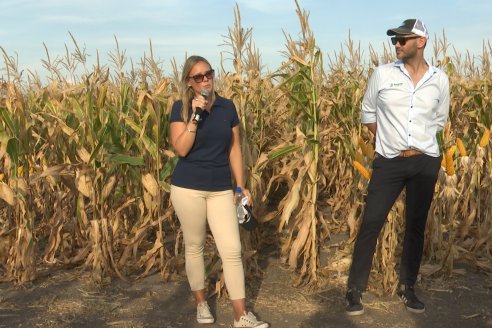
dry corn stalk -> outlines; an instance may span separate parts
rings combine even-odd
[[[0,198],[4,200],[8,205],[13,206],[15,203],[15,196],[13,190],[6,184],[2,182],[0,182]]]
[[[159,186],[168,182],[167,176],[158,173],[166,170],[173,157],[166,155],[160,166],[157,149],[171,153],[166,134],[169,125],[166,118],[170,107],[177,96],[177,67],[171,78],[164,77],[153,59],[146,56],[140,71],[123,72],[124,56],[119,47],[113,57],[116,75],[110,76],[111,70],[97,65],[93,71],[78,77],[70,70],[71,81],[64,80],[64,71],[52,61],[48,86],[44,86],[34,77],[26,82],[5,53],[5,81],[0,81],[0,201],[6,214],[0,217],[0,223],[9,229],[0,230],[10,252],[6,277],[21,283],[30,280],[35,274],[36,247],[26,247],[38,240],[45,246],[41,255],[46,261],[79,264],[88,259],[95,271],[111,274],[117,263],[130,273],[135,270],[149,272],[159,265],[162,271],[182,269],[182,236],[172,215],[167,216],[169,205],[161,205],[168,194],[159,195],[154,187],[145,187],[146,173],[150,172]],[[274,191],[276,185],[281,185],[290,191],[275,210],[259,218],[272,225],[283,211],[291,216],[280,221],[288,236],[282,248],[285,258],[312,277],[316,275],[317,245],[330,229],[354,236],[361,213],[371,151],[365,129],[361,131],[358,120],[361,100],[372,67],[360,63],[360,51],[349,38],[346,48],[330,60],[329,71],[309,71],[315,66],[302,51],[313,45],[309,38],[297,42],[289,38],[291,68],[307,67],[305,71],[278,70],[284,77],[298,78],[302,75],[320,77],[322,90],[315,95],[317,125],[302,135],[304,141],[321,149],[311,157],[317,158],[318,166],[308,165],[307,179],[293,190],[289,178],[306,164],[301,155],[295,159],[282,155],[273,160],[270,150],[292,141],[291,134],[295,123],[306,127],[308,120],[301,116],[288,115],[294,101],[314,94],[299,88],[311,83],[308,78],[296,84],[291,98],[275,87],[270,75],[262,74],[258,54],[250,41],[251,30],[238,25],[230,33],[235,72],[221,72],[216,79],[219,93],[233,99],[240,113],[246,169],[253,173],[247,179],[255,196],[262,195],[266,185],[269,195],[284,196],[283,190]],[[443,63],[455,88],[452,101],[450,121],[442,135],[446,150],[457,132],[466,137],[465,142],[456,137],[460,158],[458,167],[443,155],[443,170],[440,175],[426,233],[426,260],[435,273],[435,263],[442,264],[449,273],[454,260],[461,257],[485,270],[489,270],[491,242],[491,180],[490,127],[484,130],[484,125],[491,122],[490,101],[492,88],[484,88],[484,81],[490,81],[490,51],[485,52],[480,65],[448,58],[444,42],[439,44],[436,52],[444,55]],[[390,225],[383,235],[382,246],[375,259],[379,273],[392,272],[397,255],[389,238],[399,231]],[[99,259],[105,259],[104,263],[90,262],[96,254],[90,252],[97,236],[91,227],[97,219],[101,238]],[[393,52],[384,51],[383,58],[371,52],[372,63],[394,61]],[[394,276],[387,273],[375,286],[391,286]],[[270,198],[258,200],[256,209],[273,205]],[[393,209],[391,220],[400,220],[402,213]],[[278,176],[287,176],[285,184],[277,184]],[[365,179],[353,179],[357,169]],[[306,20],[302,18],[303,32],[308,32]],[[322,211],[317,222],[313,221],[313,215]],[[296,253],[288,254],[294,241]],[[166,245],[173,249],[168,259]],[[164,129],[162,135],[153,135],[160,128]],[[465,145],[475,145],[476,149],[465,149]],[[24,158],[12,158],[16,154],[25,154]],[[317,185],[305,186],[314,179]],[[313,212],[306,203],[318,208]],[[12,153],[12,145],[21,147]],[[64,66],[72,67],[72,59]],[[320,194],[319,200],[310,196]],[[300,255],[296,263],[294,254]],[[361,165],[358,169],[353,159]]]
[[[361,150],[363,155],[366,156],[367,156],[366,144],[365,143],[362,137],[360,136],[358,136],[358,144]]]

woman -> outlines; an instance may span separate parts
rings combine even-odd
[[[236,184],[243,189],[246,195],[250,196],[249,191],[244,188],[238,116],[234,104],[230,101],[214,93],[214,70],[205,58],[198,56],[190,56],[184,64],[181,81],[181,99],[173,104],[170,121],[172,144],[179,159],[172,176],[171,201],[181,224],[185,245],[186,271],[189,283],[197,304],[197,322],[202,323],[213,323],[214,319],[206,302],[205,283],[205,272],[203,252],[206,236],[206,228],[207,220],[222,260],[226,286],[229,293],[234,311],[234,327],[252,327],[261,328],[270,327],[267,323],[257,320],[254,315],[246,310],[244,274],[241,256],[241,244],[233,197],[231,178],[231,170]]]

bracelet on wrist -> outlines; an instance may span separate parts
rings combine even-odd
[[[192,133],[196,133],[196,130],[190,130],[188,126],[186,126],[186,131]]]

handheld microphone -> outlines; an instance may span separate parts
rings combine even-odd
[[[193,118],[193,122],[197,123],[197,122],[201,121],[202,117],[201,116],[203,112],[203,109],[199,107],[197,107],[194,114]],[[208,99],[209,93],[208,91],[204,89],[204,90],[201,91],[201,95],[205,98],[206,101]]]

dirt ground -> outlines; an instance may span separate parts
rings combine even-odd
[[[164,328],[187,327],[232,327],[232,312],[229,302],[224,298],[210,298],[209,303],[217,319],[214,325],[198,325],[195,320],[195,307],[184,275],[165,283],[157,273],[140,280],[128,282],[116,279],[109,284],[99,285],[90,281],[88,272],[81,269],[64,270],[43,268],[31,286],[21,289],[16,288],[10,283],[0,283],[0,327],[107,327]],[[263,252],[260,263],[265,274],[259,279],[249,280],[247,290],[249,307],[262,319],[270,323],[274,327],[492,327],[492,277],[465,266],[466,274],[444,279],[422,280],[417,289],[428,310],[423,314],[413,314],[407,311],[396,296],[377,296],[371,293],[364,294],[365,314],[357,317],[348,317],[344,311],[344,288],[342,283],[330,283],[316,291],[309,293],[302,289],[292,287],[292,273],[280,263],[277,254]],[[339,277],[339,281],[347,277]]]

